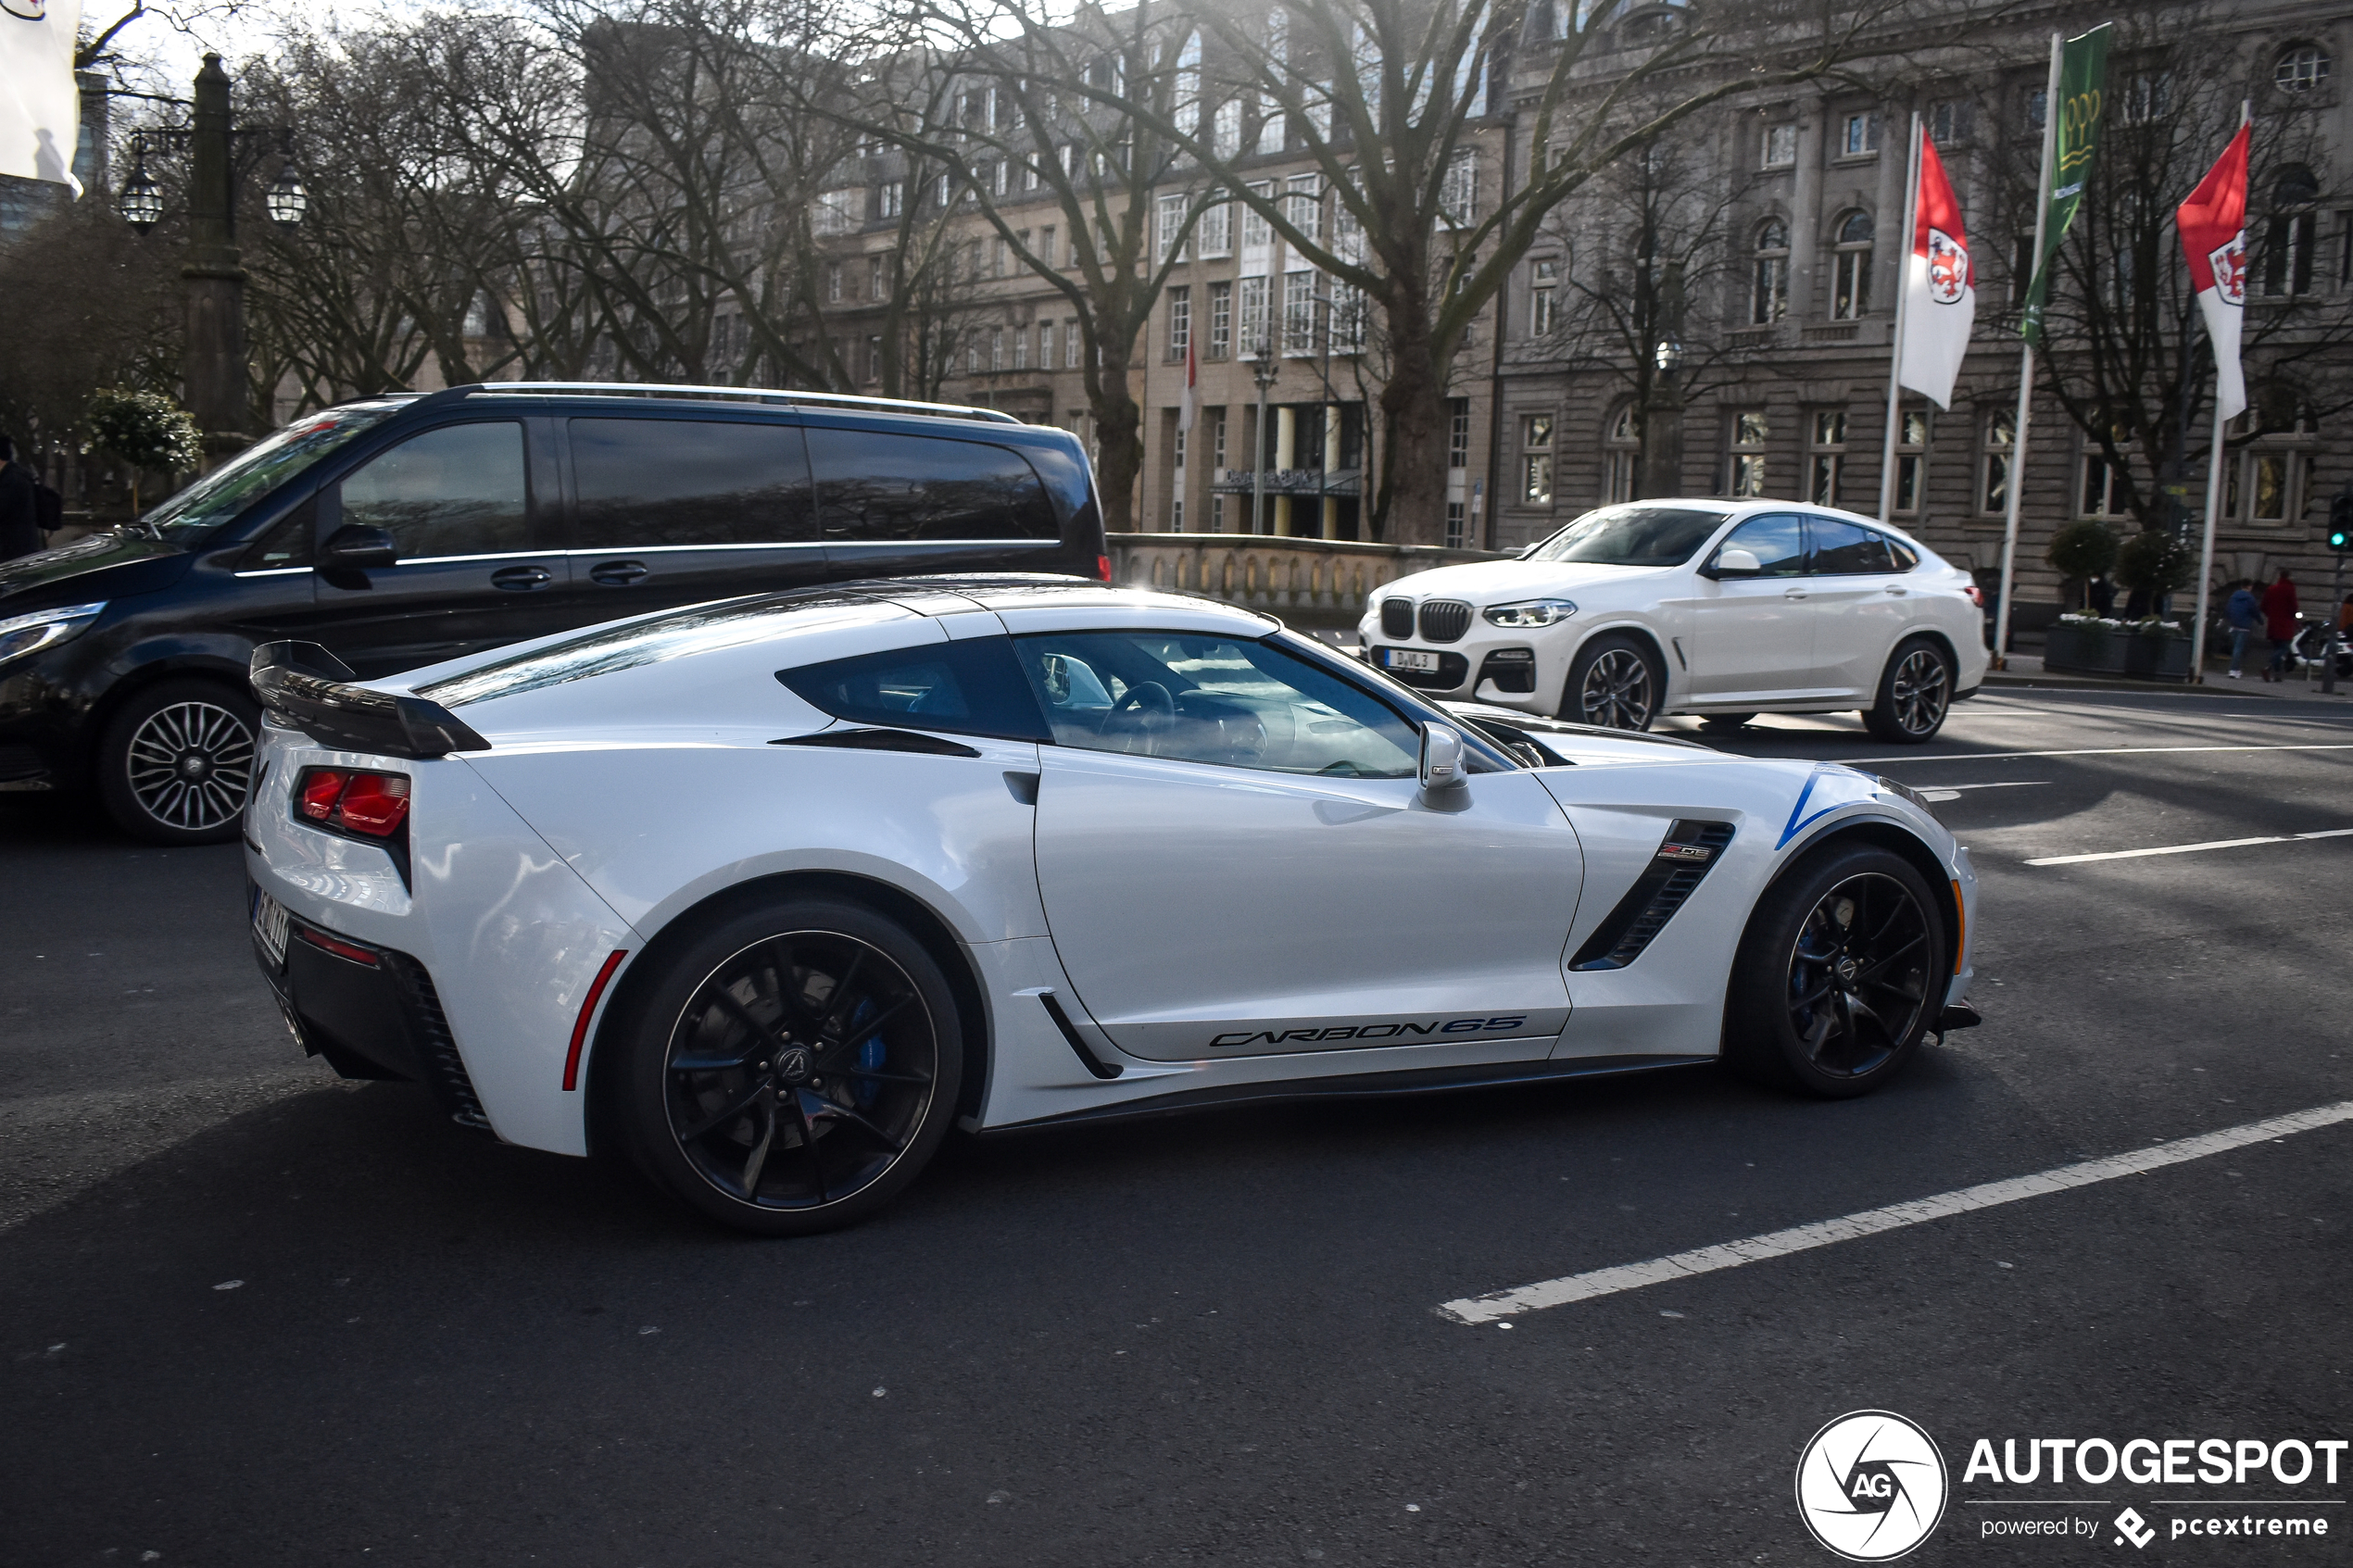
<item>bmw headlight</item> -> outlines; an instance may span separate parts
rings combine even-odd
[[[61,643],[79,633],[106,608],[105,601],[81,605],[55,608],[0,620],[0,666]]]
[[[1483,610],[1484,619],[1492,625],[1508,629],[1526,629],[1545,627],[1563,621],[1577,612],[1578,605],[1566,599],[1547,598],[1494,606]]]

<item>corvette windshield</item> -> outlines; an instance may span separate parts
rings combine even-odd
[[[1647,567],[1678,565],[1690,558],[1729,514],[1721,511],[1682,508],[1625,505],[1604,508],[1583,514],[1523,557],[1528,560]]]
[[[338,407],[295,420],[146,512],[136,526],[173,544],[192,545],[209,529],[231,521],[281,482],[341,447],[396,412],[403,404],[385,402]]]

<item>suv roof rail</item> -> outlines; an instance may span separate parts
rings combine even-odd
[[[573,382],[501,382],[452,389],[436,396],[559,394],[620,397],[641,396],[819,406],[839,406],[885,411],[910,412],[1015,424],[1026,422],[999,409],[935,402],[843,394],[727,386]]]

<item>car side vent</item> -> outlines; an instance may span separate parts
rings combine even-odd
[[[1468,629],[1472,613],[1470,605],[1460,601],[1432,600],[1422,604],[1419,614],[1419,626],[1422,638],[1430,643],[1450,643],[1459,640]]]
[[[1680,819],[1673,823],[1649,865],[1573,958],[1568,968],[1577,972],[1621,969],[1640,956],[1700,884],[1735,834],[1731,823]]]
[[[1410,638],[1414,633],[1414,608],[1410,600],[1392,597],[1382,601],[1380,608],[1380,622],[1383,634],[1393,639]]]
[[[428,1087],[454,1123],[477,1131],[492,1130],[453,1036],[429,972],[417,959],[387,948],[382,952],[384,966],[396,984],[416,1036],[417,1053]]]

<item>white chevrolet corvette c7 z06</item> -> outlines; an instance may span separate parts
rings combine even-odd
[[[1966,853],[1908,789],[1841,766],[1750,759],[1476,706],[1446,710],[1267,618],[1206,601],[1052,578],[988,577],[858,583],[718,603],[611,623],[360,684],[314,644],[273,643],[254,655],[254,684],[270,714],[245,833],[256,953],[298,1040],[346,1075],[421,1079],[457,1120],[519,1145],[575,1155],[614,1147],[684,1201],[745,1231],[795,1235],[862,1217],[912,1180],[954,1123],[979,1132],[1287,1096],[1415,1091],[1723,1060],[1753,1077],[1828,1096],[1861,1094],[1897,1072],[1927,1034],[1966,1025],[1975,880]]]
[[[1860,711],[1872,734],[1894,744],[1921,744],[1938,733],[1953,702],[1975,693],[1987,668],[1980,593],[1969,575],[1899,531],[1854,514],[1778,501],[1654,500],[1605,507],[1584,514],[1512,559],[1461,564],[1413,574],[1376,593],[1358,629],[1368,661],[1430,696],[1468,698],[1617,728],[1645,731],[1662,712],[1696,713],[1710,727],[1737,727],[1757,712]]]

